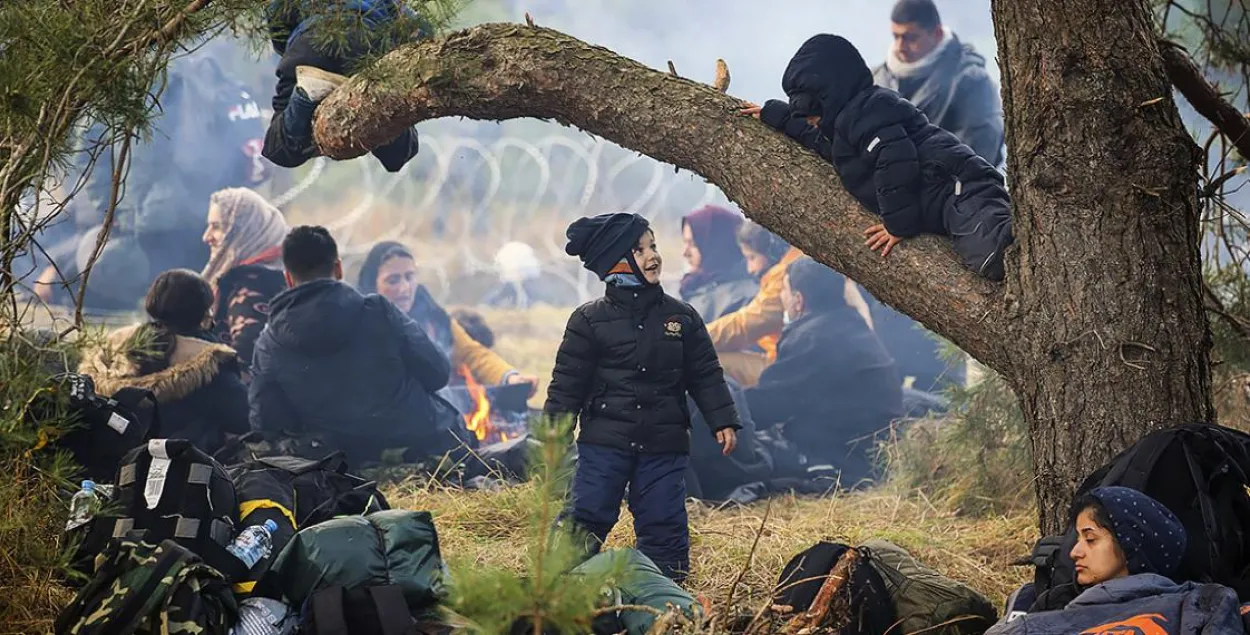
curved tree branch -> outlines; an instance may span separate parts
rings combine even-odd
[[[1244,115],[1221,95],[1217,87],[1208,82],[1203,73],[1179,44],[1163,39],[1159,44],[1169,81],[1175,86],[1198,113],[1211,122],[1220,133],[1224,135],[1243,157],[1250,158],[1250,115]]]
[[[831,165],[758,121],[737,115],[742,102],[706,85],[675,77],[547,28],[492,23],[398,49],[339,89],[318,108],[314,128],[316,142],[326,155],[338,159],[354,158],[386,142],[415,122],[454,115],[491,121],[532,116],[574,126],[667,163],[693,171],[719,187],[749,215],[807,253],[864,285],[873,295],[924,323],[991,367],[1000,368],[1008,362],[1003,351],[1002,298],[997,286],[962,268],[944,240],[930,236],[908,241],[885,261],[864,246],[863,230],[880,220],[865,212],[841,186]]]

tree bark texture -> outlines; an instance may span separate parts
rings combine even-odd
[[[1072,490],[1082,477],[1150,429],[1213,419],[1209,357],[1210,335],[1203,310],[1197,194],[1198,151],[1183,126],[1173,101],[1149,8],[1142,0],[993,0],[993,12],[1001,66],[1018,257],[1008,271],[1007,292],[1015,297],[1004,319],[1011,353],[1005,373],[1020,399],[1030,425],[1042,529],[1050,533],[1061,528]]]
[[[355,157],[387,141],[414,122],[451,115],[490,120],[530,117],[549,119],[585,130],[657,159],[690,170],[716,184],[751,216],[812,256],[857,280],[873,280],[872,294],[954,339],[962,348],[991,366],[1000,365],[998,325],[992,322],[995,286],[961,267],[944,240],[929,237],[904,243],[885,261],[864,247],[863,230],[879,221],[862,209],[840,186],[831,165],[760,122],[737,114],[742,102],[707,85],[672,76],[550,29],[495,23],[455,33],[442,40],[418,43],[396,51],[335,92],[318,109],[314,127],[317,143],[326,155],[338,159]]]
[[[909,239],[884,261],[863,245],[862,230],[876,222],[842,188],[831,165],[757,121],[737,115],[741,102],[702,84],[671,76],[555,31],[521,25],[484,25],[397,50],[335,92],[319,107],[315,125],[317,144],[332,159],[355,158],[419,121],[448,115],[493,120],[533,116],[571,125],[705,177],[755,219],[816,259],[854,278],[876,296],[946,337],[1012,381],[1032,429],[1042,527],[1049,531],[1059,526],[1075,482],[1145,432],[1156,427],[1210,419],[1209,336],[1201,304],[1195,154],[1172,102],[1144,0],[995,0],[994,8],[1004,72],[1010,166],[1018,247],[1008,252],[1008,281],[996,286],[963,269],[940,237]]]

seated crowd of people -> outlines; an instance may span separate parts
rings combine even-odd
[[[202,239],[210,251],[200,274],[180,268],[160,274],[147,293],[144,323],[117,330],[80,367],[108,391],[123,386],[151,387],[163,407],[177,413],[177,431],[211,454],[244,433],[343,450],[357,463],[375,462],[384,454],[415,460],[437,456],[471,441],[461,414],[439,393],[447,385],[464,383],[463,373],[479,385],[527,384],[536,393],[539,378],[511,365],[490,347],[494,337],[479,315],[468,311],[450,314],[419,281],[419,262],[410,248],[393,240],[374,244],[360,264],[352,286],[345,281],[336,241],[321,227],[290,228],[280,212],[252,189],[231,187],[211,195]],[[835,471],[847,486],[872,478],[871,436],[902,416],[901,375],[871,327],[872,315],[854,283],[806,257],[771,233],[728,209],[704,206],[682,219],[683,257],[690,271],[681,278],[679,294],[705,322],[718,359],[725,365],[737,411],[753,432],[733,458],[708,458],[727,464],[749,460],[761,441],[804,450],[791,462]],[[693,482],[703,470],[704,495],[720,499],[747,480],[767,480],[768,475],[710,476],[726,467],[699,461],[689,473]],[[785,398],[799,393],[820,397],[807,400]],[[739,378],[731,368],[755,368]]]
[[[865,294],[855,283],[733,211],[709,205],[681,218],[682,256],[688,267],[673,298],[661,286],[664,259],[649,220],[626,212],[580,218],[568,226],[566,250],[604,283],[603,296],[571,310],[541,414],[577,420],[577,459],[565,519],[584,529],[591,552],[599,549],[627,504],[633,515],[638,547],[668,578],[681,582],[690,569],[686,497],[742,501],[777,489],[825,492],[872,482],[874,435],[912,413],[910,393],[962,381],[962,371],[941,362],[921,329]],[[127,387],[150,391],[160,406],[163,437],[186,439],[208,454],[225,450],[241,436],[280,443],[285,452],[315,459],[340,450],[355,468],[391,458],[414,464],[477,448],[478,441],[445,393],[450,384],[527,385],[534,397],[540,380],[492,351],[493,336],[479,315],[448,312],[420,282],[420,263],[412,248],[389,240],[372,246],[350,285],[336,240],[323,226],[289,226],[279,210],[250,188],[231,187],[210,194],[202,242],[210,251],[200,272],[177,268],[156,274],[143,302],[144,321],[112,332],[86,352],[79,368],[105,396]],[[900,0],[894,11],[896,50],[875,75],[849,41],[829,34],[812,37],[796,53],[781,81],[788,98],[741,109],[821,155],[836,168],[845,188],[881,222],[866,229],[867,246],[885,257],[904,239],[924,233],[947,236],[966,267],[994,281],[1004,278],[1004,252],[1012,241],[1009,199],[1003,177],[1001,115],[992,99],[919,99],[929,92],[979,91],[989,85],[983,61],[942,26],[931,0]],[[1031,584],[1014,594],[1004,617],[988,633],[1244,633],[1237,592],[1225,586],[1177,580],[1189,538],[1183,522],[1161,502],[1127,487],[1103,486],[1080,495],[1071,508],[1076,599],[1046,610]],[[331,57],[318,52],[305,30],[308,15],[269,15],[287,29],[275,37],[280,80],[262,154],[282,167],[301,165],[317,153],[311,134],[312,111],[340,83],[355,50]],[[416,131],[407,129],[373,153],[389,171],[397,171],[418,152]],[[530,292],[518,284],[501,303],[526,304]],[[41,275],[42,295],[54,286]]]

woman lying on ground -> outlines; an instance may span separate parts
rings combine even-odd
[[[231,188],[216,192],[211,196],[203,242],[211,248],[210,259],[201,274],[215,291],[215,304],[213,314],[218,339],[237,350],[245,368],[250,365],[255,342],[268,320],[269,301],[286,288],[281,261],[281,244],[289,229],[280,211],[255,192],[246,188]]]
[[[213,342],[208,329],[211,324],[212,292],[207,282],[193,271],[172,270],[162,273],[152,284],[145,301],[148,322],[114,331],[101,345],[86,352],[79,371],[92,377],[98,394],[110,395],[125,387],[135,387],[152,391],[159,405],[162,437],[188,439],[204,452],[213,453],[224,444],[226,434],[243,434],[249,430],[247,389],[242,382],[237,355],[230,347]]]
[[[418,284],[415,258],[408,248],[398,242],[384,241],[375,245],[367,256],[359,274],[357,288],[363,294],[377,293],[389,300],[421,326],[433,342],[450,360],[454,374],[463,367],[468,369],[474,380],[483,385],[530,383],[536,392],[537,377],[523,375],[494,352],[473,339],[458,322],[450,317],[445,309],[436,302],[423,285]]]
[[[1232,589],[1217,584],[1177,583],[1168,578],[1180,568],[1187,541],[1184,527],[1171,511],[1143,493],[1124,487],[1100,487],[1078,498],[1072,510],[1078,540],[1070,554],[1076,566],[1076,579],[1083,592],[1062,610],[1009,615],[985,635],[1035,635],[1137,633],[1152,635],[1210,634],[1235,635],[1244,633],[1237,595]]]
[[[680,298],[692,306],[706,322],[737,310],[754,298],[759,289],[759,284],[748,271],[746,260],[738,244],[737,234],[744,221],[741,215],[727,209],[708,205],[682,218],[683,256],[691,270],[681,278]]]

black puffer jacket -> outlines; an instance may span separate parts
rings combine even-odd
[[[855,48],[843,38],[823,34],[807,41],[789,64],[783,77],[783,88],[793,101],[797,94],[818,99],[822,117],[818,129],[808,126],[801,117],[791,116],[789,104],[775,100],[767,103],[760,119],[821,154],[834,165],[845,189],[870,211],[881,216],[889,233],[903,239],[924,233],[951,236],[964,263],[992,279],[1002,279],[1002,251],[1012,242],[1010,204],[1002,174],[950,133],[930,123],[920,110],[891,90],[873,86],[873,76]]]
[[[664,294],[658,285],[632,289],[609,285],[604,297],[581,306],[572,313],[557,355],[544,413],[550,416],[579,415],[579,442],[647,453],[689,453],[690,443],[690,416],[685,399],[688,391],[714,432],[723,428],[739,429],[738,416],[715,351],[702,319],[690,306]]]
[[[312,281],[280,293],[273,301],[269,324],[256,342],[249,395],[251,428],[272,437],[300,433],[321,436],[355,463],[376,459],[384,449],[407,448],[409,460],[439,455],[458,446],[465,434],[462,421],[450,405],[433,393],[447,384],[450,368],[446,358],[415,323],[380,295],[363,296],[345,284],[329,279]]]

